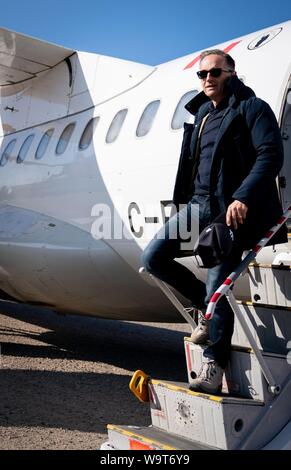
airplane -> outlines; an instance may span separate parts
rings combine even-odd
[[[0,184],[0,286],[2,297],[21,302],[50,307],[60,312],[134,321],[178,322],[182,319],[169,301],[153,283],[139,275],[140,259],[143,250],[170,215],[172,195],[183,133],[183,124],[194,118],[183,107],[201,88],[196,74],[201,50],[155,67],[102,55],[72,50],[2,28],[0,32],[0,81],[1,103]],[[288,50],[291,39],[291,20],[214,46],[232,54],[236,62],[238,76],[272,107],[282,130],[285,156],[290,155],[291,127],[291,65]],[[287,157],[277,181],[283,206],[291,200],[291,161]],[[290,243],[263,249],[258,258],[259,262],[270,262],[281,253],[290,251]],[[193,256],[179,259],[200,278],[205,280],[205,270],[199,268]],[[243,276],[235,292],[239,299],[250,298],[248,276]]]

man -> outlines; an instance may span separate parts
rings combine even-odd
[[[196,343],[205,343],[209,338],[211,343],[204,351],[203,367],[197,377],[190,385],[190,390],[217,393],[221,390],[223,373],[229,359],[234,320],[233,312],[224,296],[218,303],[211,322],[204,319],[203,314],[212,295],[215,291],[240,262],[243,250],[251,248],[278,219],[282,213],[275,180],[283,163],[283,151],[280,133],[276,119],[269,105],[255,96],[254,92],[237,78],[234,59],[222,50],[210,50],[202,53],[200,60],[200,69],[197,73],[202,85],[203,91],[197,95],[186,105],[186,109],[195,116],[195,125],[185,123],[185,128],[173,199],[176,205],[186,204],[164,227],[164,238],[158,233],[143,253],[143,264],[148,271],[171,285],[191,301],[193,306],[201,311],[201,322],[192,335],[192,340]],[[227,260],[215,267],[208,270],[206,286],[189,270],[173,259],[186,255],[181,248],[181,239],[178,235],[175,239],[169,237],[174,224],[187,222],[189,228],[192,204],[199,204],[199,227],[201,231],[218,216],[224,213],[225,223],[237,232],[233,249]],[[283,228],[273,239],[271,243],[281,243],[287,241],[286,234]]]

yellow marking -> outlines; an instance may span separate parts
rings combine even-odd
[[[255,308],[264,308],[271,309],[284,310],[291,311],[291,307],[287,306],[281,306],[269,304],[260,303],[256,303],[249,301],[240,301],[238,300],[237,302],[242,305],[246,305],[251,306]]]
[[[165,450],[177,450],[176,448],[165,445],[153,439],[150,439],[140,435],[124,429],[117,426],[116,425],[108,424],[107,427],[108,430],[118,431],[120,433],[134,439],[138,439],[150,445],[155,445],[161,447]]]
[[[214,395],[212,395],[205,393],[200,392],[196,392],[174,385],[170,384],[157,380],[151,380],[152,385],[160,385],[171,390],[177,391],[188,394],[194,396],[210,400],[212,401],[221,402],[223,401],[223,397],[219,397]]]
[[[253,354],[254,352],[252,348],[245,347],[237,345],[233,345],[232,344],[231,349],[235,351],[248,353]]]
[[[253,349],[249,347],[245,347],[237,345],[232,345],[231,348],[232,350],[249,353],[253,353]],[[184,341],[190,343],[190,346],[193,345],[195,350],[196,347],[197,348],[198,345],[194,345],[196,344],[192,342],[190,337],[184,337]],[[201,347],[200,345],[201,349],[204,349]]]
[[[238,305],[239,304],[253,306],[253,302],[251,301],[245,301],[237,300]]]
[[[254,262],[253,262],[249,264],[249,267],[258,268],[262,268],[266,269],[267,268],[271,269],[284,270],[290,270],[291,268],[291,266],[289,265],[284,265],[282,264],[278,265],[270,264],[266,264]]]

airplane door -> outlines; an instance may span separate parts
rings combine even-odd
[[[284,164],[280,173],[279,180],[279,184],[282,202],[284,210],[288,204],[291,205],[291,80],[290,80],[287,93],[286,95],[281,126],[281,133],[283,141],[284,151]],[[291,219],[289,219],[289,224],[291,223]]]

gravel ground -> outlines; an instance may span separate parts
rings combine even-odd
[[[186,381],[186,367],[183,348],[183,338],[189,327],[184,324],[161,324],[103,320],[77,316],[61,316],[46,309],[6,302],[0,302],[0,343],[1,347],[0,366],[0,449],[14,450],[23,449],[99,449],[100,444],[107,439],[106,424],[150,425],[149,405],[140,403],[130,392],[127,385],[135,369],[142,369],[153,377],[167,380]]]

